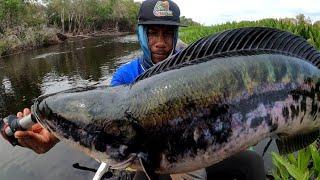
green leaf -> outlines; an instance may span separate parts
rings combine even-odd
[[[286,168],[290,175],[296,179],[301,180],[306,179],[304,178],[309,177],[309,172],[308,170],[304,171],[303,171],[297,167],[296,167],[289,162],[288,160],[281,156],[273,152],[272,154],[273,158],[281,164]]]
[[[295,156],[294,157],[294,153],[291,153],[287,155],[287,157],[291,164],[297,165],[297,160]]]
[[[318,151],[314,145],[311,145],[310,148],[311,153],[313,161],[314,167],[314,168],[317,172],[318,175],[320,172],[320,155]]]
[[[310,173],[305,173],[302,180],[309,180],[309,176],[310,178],[309,174]]]
[[[283,178],[282,178],[278,175],[277,171],[273,171],[272,173],[272,177],[273,176],[275,180],[283,180]]]
[[[280,174],[281,178],[280,179],[284,180],[288,180],[289,176],[289,174],[286,168],[275,158],[274,157],[273,153],[272,156],[272,161],[274,165],[275,165],[277,170],[274,173]]]
[[[304,148],[306,149],[303,149],[299,151],[298,152],[297,158],[298,160],[298,167],[301,171],[305,171],[309,169],[307,169],[310,159],[311,161],[311,156],[310,149],[308,148]]]

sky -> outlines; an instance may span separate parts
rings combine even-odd
[[[205,25],[212,25],[219,24],[232,21],[253,20],[257,20],[267,18],[284,18],[286,17],[293,18],[297,15],[302,13],[307,17],[313,22],[320,20],[320,0],[172,0],[177,3],[180,8],[182,16],[185,16]],[[142,1],[140,0],[134,0],[137,1]]]

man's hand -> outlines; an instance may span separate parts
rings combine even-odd
[[[37,153],[40,154],[46,153],[48,151],[59,141],[56,137],[47,130],[43,128],[38,123],[34,125],[33,125],[31,129],[26,131],[16,131],[14,135],[15,137],[18,141],[21,146],[31,149]],[[24,112],[19,112],[17,113],[17,117],[21,119],[21,118],[30,114],[30,109],[26,108],[22,111]]]

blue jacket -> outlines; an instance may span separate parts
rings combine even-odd
[[[127,63],[122,65],[117,69],[112,78],[111,82],[111,86],[116,86],[120,85],[129,84],[135,80],[138,76],[144,72],[144,68],[143,70],[141,63],[140,65],[140,58],[142,57],[137,57]]]

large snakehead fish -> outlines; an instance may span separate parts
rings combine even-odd
[[[186,172],[209,166],[219,162],[251,146],[268,137],[275,138],[279,147],[280,152],[287,153],[300,149],[315,141],[319,134],[320,120],[319,116],[320,58],[320,53],[303,38],[281,30],[258,27],[250,27],[225,31],[196,41],[180,52],[159,63],[138,77],[133,84],[114,87],[95,87],[77,88],[54,94],[43,96],[37,99],[32,108],[32,113],[43,126],[48,129],[61,140],[76,146],[97,160],[105,162],[113,169],[122,169],[128,167],[138,170],[143,170],[148,174],[157,173],[161,174]]]

